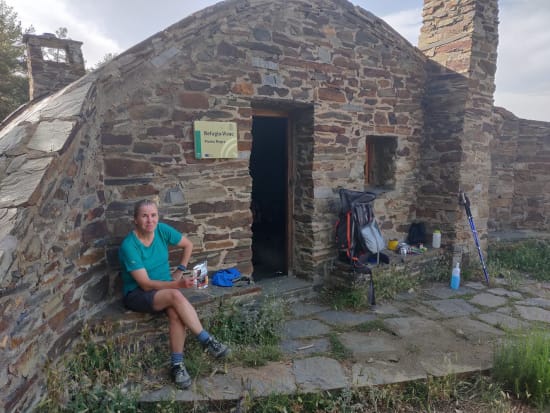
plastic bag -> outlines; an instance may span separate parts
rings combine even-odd
[[[201,263],[194,266],[193,269],[193,275],[195,278],[195,282],[197,287],[200,288],[207,288],[208,286],[208,275],[207,262],[205,259],[205,261]]]

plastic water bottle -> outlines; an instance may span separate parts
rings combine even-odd
[[[458,261],[452,271],[451,281],[450,285],[451,289],[458,289],[460,285],[460,269]]]
[[[435,230],[433,231],[432,246],[434,248],[440,248],[441,244],[441,234],[440,230]]]

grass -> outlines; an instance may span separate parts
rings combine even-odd
[[[534,279],[542,281],[550,281],[550,241],[546,240],[524,240],[524,241],[505,243],[493,243],[489,245],[488,252],[489,261],[493,268],[495,273],[503,273],[515,276],[526,273]]]
[[[137,411],[137,391],[127,384],[130,379],[140,375],[143,368],[151,366],[156,363],[156,346],[144,342],[131,345],[125,342],[124,338],[120,336],[113,338],[111,325],[104,324],[92,329],[85,327],[81,333],[81,341],[71,356],[58,366],[48,366],[47,371],[47,395],[37,408],[36,412],[71,412],[75,411],[110,412],[122,411],[127,412]],[[99,337],[108,337],[103,341],[98,341]]]
[[[337,334],[333,333],[329,334],[329,339],[331,346],[331,356],[338,360],[346,360],[351,359],[353,354],[351,350],[349,349],[342,343]]]
[[[335,413],[374,412],[448,412],[507,413],[513,411],[510,400],[500,387],[491,381],[490,377],[479,375],[464,378],[454,375],[450,375],[439,378],[431,378],[400,384],[381,386],[372,386],[360,388],[346,388],[341,391],[286,395],[272,395],[268,397],[250,400],[239,411],[256,412],[281,412],[310,413],[331,412]]]
[[[93,328],[85,327],[81,332],[79,342],[72,353],[57,365],[49,365],[46,370],[47,394],[37,407],[36,412],[60,413],[69,412],[140,412],[145,411],[139,406],[138,398],[150,376],[156,376],[154,381],[167,384],[168,352],[166,335],[161,335],[153,339],[143,337],[129,343],[124,334],[115,334],[113,325],[106,323]],[[278,345],[285,312],[283,301],[267,298],[262,301],[248,304],[221,305],[210,319],[205,320],[205,327],[220,340],[230,344],[234,351],[232,363],[247,366],[259,366],[271,361],[280,360],[281,354]],[[205,354],[197,340],[191,339],[186,341],[185,358],[186,366],[191,376],[196,377],[214,374],[226,366],[221,366]],[[155,412],[167,412],[188,411],[173,404],[161,404]],[[200,412],[200,408],[192,411]]]
[[[365,283],[354,287],[343,287],[332,289],[324,289],[321,295],[321,300],[336,310],[346,309],[353,310],[358,310],[370,308],[370,300],[369,283]],[[421,284],[418,278],[408,276],[406,269],[393,269],[390,271],[386,271],[373,275],[376,301],[393,299],[401,292],[416,288]]]
[[[496,380],[502,383],[504,388],[512,392],[517,397],[525,400],[543,411],[550,408],[550,335],[547,331],[539,330],[520,335],[512,335],[497,346],[494,356],[492,373]]]

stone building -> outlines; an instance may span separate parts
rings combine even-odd
[[[498,35],[498,0],[424,1],[424,26],[416,49],[382,20],[344,0],[228,0],[191,15],[133,47],[94,72],[84,75],[78,42],[27,35],[33,101],[6,119],[0,128],[0,358],[0,407],[8,411],[26,410],[41,398],[44,381],[40,368],[66,351],[85,321],[117,298],[117,246],[131,227],[130,215],[134,201],[145,197],[158,199],[163,219],[189,235],[196,247],[195,260],[207,259],[211,269],[235,266],[259,279],[277,270],[319,283],[330,273],[335,257],[333,230],[339,205],[338,188],[376,191],[375,214],[385,236],[403,239],[411,222],[425,221],[429,232],[437,226],[444,233],[444,246],[454,254],[468,253],[472,245],[469,227],[456,197],[459,190],[467,191],[483,243],[492,232],[508,230],[549,230],[548,181],[544,172],[550,160],[550,123],[523,120],[493,105]],[[195,121],[213,121],[236,125],[236,156],[219,158],[196,157]],[[62,50],[63,61],[44,62],[45,47]]]

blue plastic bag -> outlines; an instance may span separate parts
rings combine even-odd
[[[236,268],[225,269],[219,270],[213,274],[212,279],[212,284],[217,286],[224,287],[233,287],[233,281],[241,277],[240,271]]]

